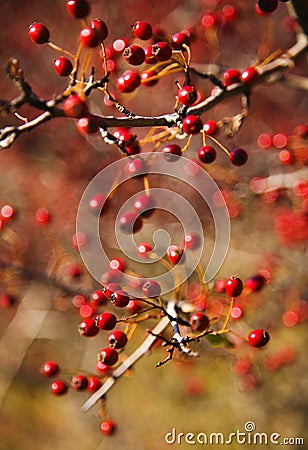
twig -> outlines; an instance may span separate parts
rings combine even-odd
[[[0,131],[0,148],[4,149],[10,147],[13,143],[22,133],[30,131],[39,125],[55,117],[64,117],[63,111],[55,106],[59,102],[63,100],[69,93],[59,95],[59,96],[49,101],[44,101],[38,98],[32,91],[30,87],[19,80],[17,82],[22,89],[25,89],[24,96],[20,96],[15,99],[15,106],[27,102],[39,109],[44,109],[45,112],[31,121],[16,127],[6,127]],[[95,116],[99,126],[105,129],[111,127],[171,127],[180,123],[180,116],[178,112],[156,116],[144,116],[132,115],[128,117],[100,116]],[[277,77],[271,77],[271,75],[277,74],[294,65],[293,60],[303,53],[307,48],[307,36],[299,33],[297,41],[292,47],[283,54],[264,66],[257,68],[259,76],[255,80],[250,83],[250,90],[256,86],[267,81],[272,82],[277,81]],[[216,92],[198,104],[187,109],[187,114],[194,114],[199,116],[224,100],[233,96],[247,93],[247,86],[243,83],[237,83],[223,89],[217,88]],[[89,83],[86,88],[91,90]],[[102,82],[98,82],[99,87]]]
[[[114,371],[113,375],[108,378],[101,388],[92,395],[84,404],[81,409],[84,412],[88,411],[102,396],[104,396],[120,377],[139,359],[146,353],[157,338],[151,334],[149,334],[142,344]],[[169,318],[165,316],[159,322],[153,329],[152,331],[154,334],[158,334],[162,332],[170,323]]]

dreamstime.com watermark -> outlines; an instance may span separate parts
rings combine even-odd
[[[179,432],[174,428],[165,435],[164,439],[167,444],[187,445],[229,445],[233,444],[246,445],[254,445],[258,446],[265,445],[291,445],[304,446],[304,437],[282,437],[278,432],[269,433],[256,431],[256,427],[255,423],[251,421],[247,421],[244,425],[244,430],[237,430],[228,434],[220,432],[205,433],[203,432],[196,433],[188,432],[187,433]]]

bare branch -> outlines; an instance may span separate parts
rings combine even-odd
[[[151,335],[153,334],[149,334],[142,344],[114,371],[113,375],[109,377],[103,385],[86,401],[82,407],[82,411],[86,412],[103,396],[104,396],[120,377],[139,359],[146,353],[157,338],[156,335],[162,332],[170,323],[169,318],[165,315],[159,322],[152,331],[155,335]]]
[[[201,115],[226,99],[234,96],[243,94],[248,96],[250,91],[258,85],[267,82],[272,83],[281,79],[280,73],[287,69],[293,67],[295,59],[307,50],[307,36],[304,34],[298,34],[296,43],[289,49],[265,65],[260,65],[256,68],[259,76],[248,85],[244,83],[233,84],[224,88],[217,86],[215,93],[198,104],[187,109],[186,114],[190,114]],[[15,107],[27,102],[38,109],[43,109],[45,112],[28,123],[15,127],[6,127],[0,131],[0,148],[4,149],[9,147],[22,133],[27,132],[39,125],[54,117],[59,117],[64,116],[63,110],[55,106],[60,102],[71,92],[66,92],[48,101],[41,100],[37,95],[32,92],[31,88],[25,80],[16,60],[10,60],[11,68],[9,73],[14,82],[22,89],[23,94],[15,99],[11,104]],[[157,116],[140,116],[131,114],[124,117],[104,116],[94,115],[98,123],[99,127],[105,130],[110,127],[170,127],[179,125],[181,122],[180,112],[176,112]],[[237,120],[231,127],[230,132],[236,132],[241,125],[243,120],[246,115],[236,115]],[[88,83],[86,87],[88,93],[93,89],[101,86],[108,78],[98,81],[92,80],[93,86]],[[211,79],[210,74],[204,74],[204,76]],[[303,8],[299,8],[301,12]]]

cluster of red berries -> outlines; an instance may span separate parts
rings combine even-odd
[[[72,376],[69,383],[61,379],[57,379],[53,380],[50,386],[50,390],[53,395],[57,396],[61,396],[67,393],[70,387],[74,390],[79,392],[86,391],[90,393],[96,392],[100,388],[102,384],[102,380],[100,377],[93,375],[87,375],[83,373],[79,373]],[[56,377],[61,371],[59,365],[54,361],[49,360],[42,365],[41,370],[42,374],[47,377],[50,378]],[[104,418],[100,425],[101,432],[105,435],[111,435],[115,432],[116,428],[116,423],[108,418]]]
[[[162,306],[164,300],[159,298],[162,290],[160,284],[153,280],[144,282],[140,276],[140,283],[134,288],[142,293],[143,298],[129,296],[122,283],[122,273],[126,271],[126,262],[121,258],[113,258],[110,262],[110,270],[102,277],[103,289],[92,292],[88,299],[78,294],[72,300],[82,318],[78,330],[81,335],[87,337],[97,336],[101,330],[109,332],[107,345],[98,352],[96,368],[99,376],[82,373],[75,374],[69,383],[59,379],[52,382],[51,390],[54,395],[63,395],[70,387],[75,390],[94,392],[102,385],[102,381],[117,365],[127,344],[129,333],[116,328],[117,324],[124,323],[127,317],[141,315],[145,304],[159,299]],[[168,40],[162,30],[157,30],[148,22],[138,21],[132,26],[133,42],[125,38],[115,40],[109,48],[104,42],[108,36],[108,27],[102,19],[94,19],[81,29],[79,36],[80,48],[92,49],[98,48],[100,56],[109,73],[117,71],[116,63],[134,66],[151,65],[140,73],[131,69],[118,76],[115,84],[118,91],[125,94],[133,93],[140,85],[154,86],[160,78],[160,68],[166,69],[175,54],[187,55],[194,36],[187,29],[174,34]],[[229,321],[241,319],[243,312],[242,294],[260,291],[266,283],[266,278],[259,272],[243,282],[238,276],[216,281],[214,291],[219,294],[225,294],[230,308],[221,330],[211,330],[217,316],[219,321],[225,314],[225,304],[217,301],[209,302],[203,290],[192,302],[188,311],[178,309],[183,317],[183,325],[198,338],[213,333],[233,333],[227,326]],[[196,88],[186,78],[184,86],[179,85],[176,99],[177,111],[181,112],[178,128],[189,137],[202,134],[204,138],[204,145],[198,149],[198,160],[205,165],[215,161],[217,140],[212,138],[218,131],[220,124],[212,120],[203,121],[196,115],[189,113],[189,108],[199,101],[200,96]],[[63,111],[67,117],[78,119],[78,128],[81,133],[92,134],[99,130],[97,118],[90,112],[84,92],[75,90],[64,98]],[[146,175],[146,162],[136,155],[140,152],[139,139],[127,128],[116,128],[112,135],[117,143],[130,158],[126,172],[133,177]],[[119,228],[125,233],[134,233],[140,231],[144,220],[155,211],[155,203],[149,192],[136,197],[132,210],[119,217]],[[229,89],[235,83],[254,83],[258,76],[257,68],[251,66],[242,71],[231,69],[224,71],[218,89]],[[193,234],[186,234],[182,245],[172,245],[167,249],[166,258],[172,265],[185,264],[185,250],[195,250],[200,244],[199,237]],[[208,12],[202,18],[202,25],[207,30],[223,22],[232,21],[236,15],[235,6],[223,4],[220,13]],[[41,23],[33,23],[27,32],[32,41],[38,44],[51,44],[49,29]],[[91,13],[88,0],[69,0],[66,8],[74,18],[85,19]],[[262,348],[269,342],[270,336],[266,330],[258,328],[250,332],[244,340],[252,348]],[[66,56],[60,56],[54,60],[54,69],[59,76],[68,77],[77,69],[75,62]],[[90,199],[89,208],[95,214],[102,214],[109,202],[102,193],[98,193]],[[242,166],[247,162],[248,156],[246,150],[235,148],[230,151],[224,149],[233,165]],[[171,142],[161,150],[168,162],[176,161],[183,153],[181,146]],[[58,376],[60,370],[59,365],[51,360],[43,364],[42,373],[48,377]],[[264,12],[272,12],[278,6],[278,0],[259,0],[258,9]],[[141,242],[136,249],[139,256],[145,259],[150,257],[153,247],[149,242]],[[290,140],[280,133],[271,138],[271,145],[284,150]],[[46,224],[50,219],[49,212],[42,207],[36,214],[37,223]],[[71,264],[67,267],[70,278],[81,277],[82,271],[80,264]],[[238,360],[235,372],[248,374],[251,362]],[[102,434],[113,434],[115,423],[107,419],[101,425]],[[15,212],[7,205],[0,215],[2,222],[10,218]],[[74,234],[73,244],[77,249],[86,242],[85,236]],[[118,310],[127,314],[119,320],[115,313]],[[299,131],[301,136],[308,134],[307,129]],[[141,46],[140,41],[150,41],[147,46]],[[104,95],[114,106],[115,101],[110,100],[112,96]],[[292,318],[290,314],[284,318],[290,323]],[[205,139],[211,140],[212,145],[206,145]],[[293,216],[291,221],[298,223]]]
[[[263,133],[260,134],[257,139],[257,143],[260,148],[264,150],[275,149],[279,150],[279,160],[283,165],[300,164],[305,164],[308,159],[308,147],[307,143],[308,133],[308,126],[305,124],[300,124],[295,127],[292,133],[288,134],[284,132],[279,132],[275,134]]]
[[[166,68],[174,52],[184,52],[189,48],[191,41],[190,31],[184,30],[173,34],[169,42],[162,30],[155,29],[150,23],[143,21],[136,21],[132,28],[134,39],[145,41],[152,40],[151,44],[144,48],[137,43],[131,43],[126,39],[117,39],[110,48],[103,46],[100,52],[105,64],[110,66],[116,56],[122,54],[123,59],[129,64],[135,66],[146,64],[166,63]],[[85,95],[81,92],[73,92],[64,101],[63,108],[65,116],[78,119],[77,129],[83,134],[95,134],[99,128],[98,119],[89,111]],[[116,87],[122,93],[131,93],[142,84],[152,86],[158,82],[159,74],[155,68],[139,73],[135,70],[127,70],[116,79]],[[81,46],[87,48],[94,48],[105,41],[108,35],[108,29],[105,23],[100,19],[93,19],[88,27],[82,28],[79,37]],[[196,135],[202,132],[206,136],[212,136],[217,129],[216,123],[212,121],[202,122],[197,115],[188,114],[183,117],[180,127],[187,135]],[[249,67],[242,72],[235,69],[226,70],[222,75],[222,86],[227,87],[235,83],[250,83],[257,77],[257,70],[253,67]],[[139,153],[140,147],[136,138],[125,128],[115,130],[114,135],[117,140],[118,147],[128,155],[133,155]],[[198,93],[195,87],[190,84],[180,86],[177,95],[177,102],[186,109],[193,105],[198,99]],[[54,47],[49,41],[50,33],[44,24],[34,23],[29,28],[28,32],[31,39],[38,44],[48,43]],[[90,7],[87,1],[81,2],[76,0],[67,3],[68,13],[77,18],[84,18],[90,14]],[[65,56],[59,56],[54,62],[54,66],[57,73],[62,76],[69,76],[73,71],[73,63]],[[230,151],[224,149],[233,165],[240,166],[247,162],[247,152],[239,147]],[[200,162],[207,164],[212,163],[216,158],[216,149],[211,145],[203,145],[199,150],[198,155]],[[123,219],[122,228],[130,232],[133,226],[135,231],[141,228],[141,219],[140,221],[133,212]],[[180,156],[181,150],[178,144],[172,144],[163,148],[163,153],[171,157],[175,155]],[[222,8],[226,13],[226,17],[231,18],[230,8]]]

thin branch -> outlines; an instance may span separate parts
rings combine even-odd
[[[32,120],[19,126],[13,127],[6,127],[0,131],[0,148],[4,149],[10,147],[17,138],[23,133],[29,131],[54,117],[64,117],[63,111],[55,106],[58,102],[62,101],[68,94],[62,94],[48,101],[44,101],[35,95],[22,78],[22,72],[19,72],[19,77],[16,82],[24,91],[26,99],[21,96],[14,100],[19,104],[22,102],[27,102],[38,109],[45,109],[44,113]],[[280,56],[264,66],[260,66],[257,68],[259,76],[248,86],[250,91],[257,85],[266,82],[275,82],[278,78],[272,76],[294,66],[293,60],[303,53],[307,48],[307,36],[299,33],[297,42],[288,50]],[[111,127],[171,127],[180,123],[180,114],[177,112],[158,116],[142,116],[134,115],[127,117],[101,116],[95,116],[100,127],[104,129]],[[243,83],[237,83],[223,89],[217,88],[216,92],[197,105],[188,108],[187,114],[194,114],[199,116],[224,100],[233,96],[243,94],[247,94],[247,85]],[[94,80],[95,87],[101,86],[102,80],[98,82]],[[91,87],[88,83],[87,90],[91,91]],[[14,59],[14,65],[18,67]]]
[[[104,396],[115,383],[128,369],[134,365],[136,361],[142,357],[150,348],[157,338],[158,337],[149,334],[142,344],[115,370],[112,376],[108,377],[104,384],[85,402],[81,409],[83,412],[87,412],[91,408],[92,408],[99,399]],[[159,322],[153,329],[152,331],[155,335],[161,333],[170,323],[169,318],[165,316]]]
[[[306,77],[301,76],[293,74],[284,74],[282,81],[292,88],[301,90],[308,91],[308,78]]]

